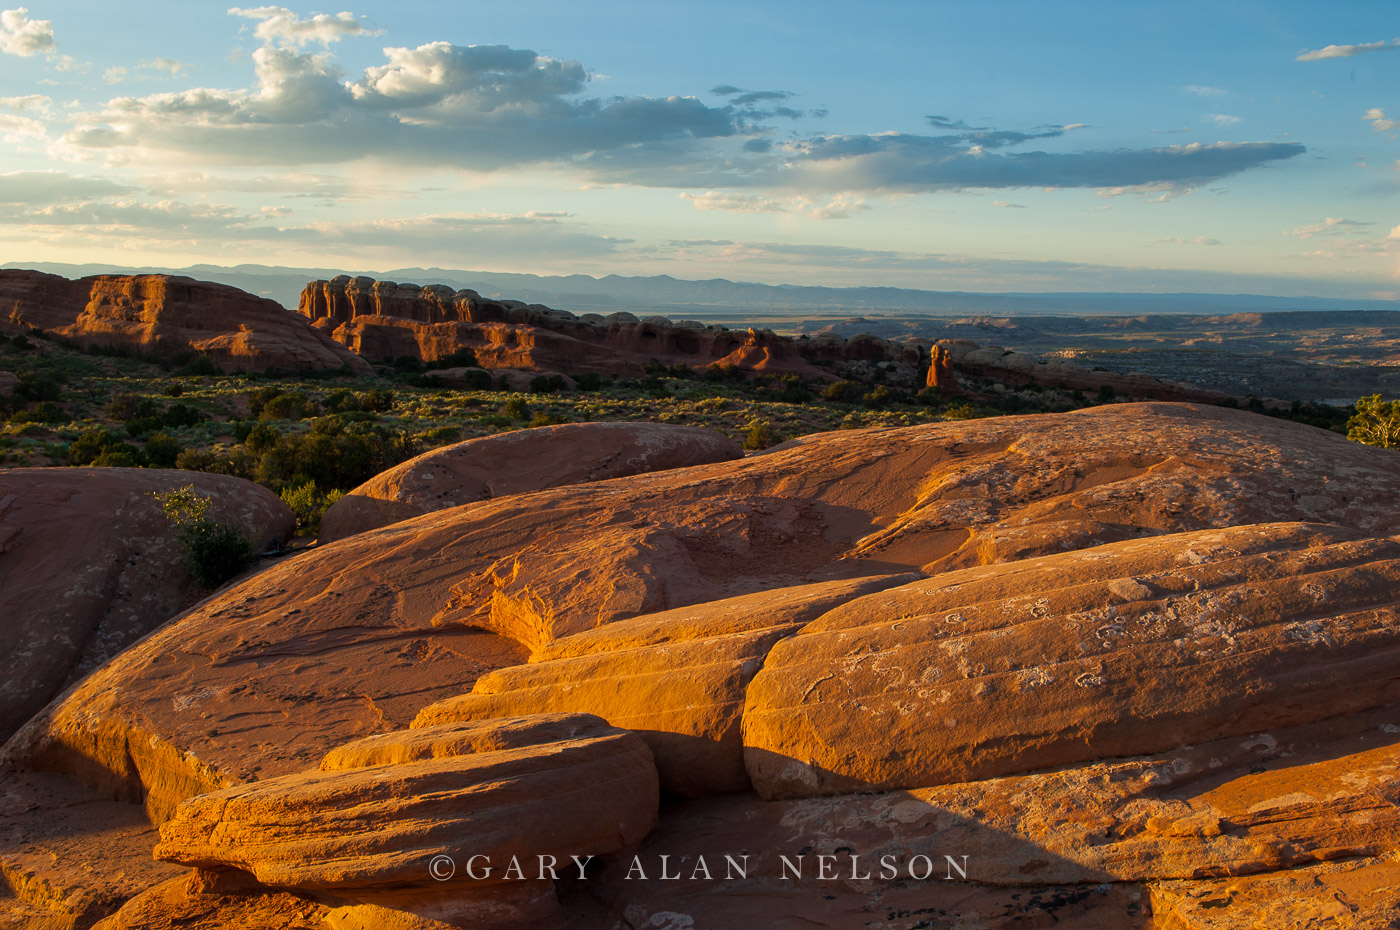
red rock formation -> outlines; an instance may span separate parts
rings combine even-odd
[[[945,346],[936,344],[930,347],[930,361],[925,383],[926,387],[935,389],[944,396],[955,396],[961,393],[953,366],[951,353]]]
[[[743,450],[735,440],[710,430],[669,424],[612,422],[567,424],[516,431],[441,447],[389,469],[353,490],[325,512],[320,524],[320,540],[331,541],[425,513],[473,502],[578,483],[742,458]]]
[[[123,468],[40,468],[0,470],[0,635],[9,645],[0,661],[0,741],[5,738],[63,689],[181,611],[203,593],[188,570],[178,536],[154,495],[189,485],[212,500],[212,517],[237,523],[263,548],[287,540],[295,528],[295,516],[275,494],[244,479],[183,471]]]
[[[0,270],[0,325],[17,332],[34,327],[83,345],[112,346],[169,357],[183,353],[206,353],[224,370],[332,370],[347,366],[358,375],[372,372],[369,365],[277,303],[228,286],[168,275],[103,275],[74,281],[34,271]]]

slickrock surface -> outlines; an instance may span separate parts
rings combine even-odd
[[[967,569],[852,601],[828,613],[773,649],[748,691],[744,719],[745,755],[758,792],[770,798],[927,786],[1011,774],[1100,758],[1132,755],[1342,715],[1400,699],[1400,540],[1353,540],[1333,529],[1295,525],[1265,525],[1131,541],[994,568]]]
[[[514,855],[535,864],[536,855],[552,855],[567,865],[571,856],[603,856],[640,841],[657,821],[658,788],[651,753],[635,734],[603,727],[586,736],[508,748],[380,765],[282,776],[206,794],[183,803],[163,826],[155,857],[194,866],[244,869],[266,885],[314,889],[370,889],[387,886],[423,886],[442,890],[429,868],[436,856],[461,856],[464,849],[502,867],[473,880],[465,864],[450,881],[484,884],[504,882],[505,866]]]
[[[8,889],[10,897],[0,896],[0,927],[20,930],[85,927],[121,906],[127,899],[181,871],[175,866],[153,860],[150,851],[158,835],[138,806],[110,800],[62,775],[29,772],[0,774],[0,889]]]
[[[429,512],[468,503],[566,485],[741,458],[744,452],[736,441],[712,430],[668,424],[611,422],[547,426],[474,439],[432,450],[386,471],[353,490],[326,511],[320,523],[320,540],[330,541]]]
[[[172,617],[202,593],[187,569],[177,533],[153,495],[189,485],[213,500],[212,517],[237,523],[263,548],[291,537],[296,517],[274,493],[243,479],[183,471],[124,468],[48,468],[0,470],[0,636],[7,644],[0,661],[0,740],[5,739],[62,689]]]
[[[330,909],[323,904],[296,893],[266,888],[241,873],[196,870],[157,885],[129,902],[118,911],[96,925],[93,930],[274,930],[326,930]]]
[[[522,662],[564,637],[632,617],[774,588],[905,571],[933,573],[1179,530],[1276,520],[1315,519],[1378,535],[1390,532],[1400,488],[1400,464],[1391,451],[1361,446],[1313,429],[1236,411],[1175,405],[1118,405],[1078,413],[998,419],[889,430],[846,431],[800,440],[742,460],[542,491],[439,511],[342,540],[277,564],[210,600],[124,653],[32,725],[18,754],[130,796],[142,796],[158,818],[192,794],[254,778],[299,772],[345,741],[407,725],[425,705],[469,691],[480,674]]]
[[[1234,892],[1243,919],[1220,926],[1303,927],[1305,914],[1338,914],[1332,892],[1345,874],[1355,872],[1342,909],[1359,908],[1337,926],[1378,927],[1395,906],[1382,892],[1395,884],[1399,817],[1394,801],[1400,786],[1400,704],[1342,718],[1209,742],[1151,756],[1087,763],[1058,771],[901,791],[770,802],[736,796],[694,802],[672,811],[636,854],[648,871],[646,884],[625,877],[631,858],[610,864],[601,881],[620,901],[683,913],[733,918],[741,900],[754,910],[802,908],[797,892],[882,911],[899,886],[883,868],[886,864],[901,879],[933,871],[933,881],[921,882],[927,905],[955,914],[969,904],[949,905],[964,881],[945,858],[966,869],[977,916],[1013,910],[1039,898],[1043,908],[1032,909],[1047,926],[1065,903],[1086,904],[1101,926],[1212,927],[1209,911],[1226,903],[1222,888],[1248,875],[1257,893]],[[655,867],[663,854],[692,871],[702,856],[714,880],[686,880],[683,898],[666,892]],[[1305,900],[1293,912],[1282,901],[1267,907],[1269,887],[1291,890]],[[1155,923],[1133,923],[1144,915],[1142,888],[1151,887]],[[725,854],[746,867],[747,881],[732,880]],[[1197,922],[1167,923],[1173,909]],[[1337,874],[1331,888],[1313,877]],[[883,875],[885,880],[863,881],[852,876]],[[1277,921],[1247,922],[1267,913]],[[802,882],[789,878],[800,867]]]
[[[82,345],[114,346],[168,357],[189,352],[207,353],[223,370],[335,370],[347,365],[354,374],[370,374],[372,366],[278,303],[229,286],[169,275],[101,275],[74,281],[36,271],[0,270],[0,325],[16,331],[33,326]]]
[[[591,713],[639,734],[651,746],[663,788],[694,798],[721,792],[746,790],[751,786],[743,764],[739,727],[745,689],[773,644],[836,605],[865,593],[915,580],[914,574],[816,584],[737,597],[627,620],[559,640],[528,665],[502,669],[478,679],[472,693],[426,706],[413,723],[429,732],[450,721],[475,720],[485,728],[497,718],[518,714],[570,711]]]

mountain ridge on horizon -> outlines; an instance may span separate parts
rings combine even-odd
[[[1400,312],[1400,301],[1348,298],[1271,296],[1245,293],[1062,291],[1036,292],[941,291],[876,285],[847,287],[739,282],[721,278],[690,280],[667,275],[643,276],[570,274],[557,276],[420,267],[370,271],[245,264],[226,266],[202,263],[182,267],[10,261],[0,267],[29,269],[76,278],[97,274],[165,273],[183,275],[228,284],[296,309],[297,297],[307,282],[347,274],[423,284],[437,283],[476,290],[486,296],[521,300],[581,312],[636,310],[683,312],[706,315],[743,310],[801,313],[919,312],[931,315],[993,313],[1060,316],[1320,311],[1367,311]]]

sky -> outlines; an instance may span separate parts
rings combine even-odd
[[[252,263],[370,271],[419,266],[545,274],[650,275],[835,286],[879,285],[963,291],[1184,291],[1400,299],[1400,3],[1389,0],[1190,2],[764,2],[395,2],[356,0],[351,8],[230,6],[196,0],[126,4],[34,1],[0,11],[0,261],[169,266]]]

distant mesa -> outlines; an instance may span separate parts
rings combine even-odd
[[[0,328],[14,333],[35,328],[81,345],[107,347],[168,358],[192,354],[207,354],[218,368],[228,371],[262,371],[275,367],[286,372],[349,369],[353,374],[370,374],[371,366],[279,304],[229,286],[168,275],[103,275],[74,280],[34,271],[0,269]]]
[[[1101,391],[1106,387],[1122,398],[1215,403],[1232,400],[1229,394],[1134,374],[1092,371],[1059,358],[1044,362],[1032,356],[961,340],[907,339],[897,342],[859,331],[847,336],[826,332],[794,338],[752,328],[742,331],[656,315],[639,317],[629,312],[575,314],[536,304],[486,298],[475,291],[439,285],[422,286],[344,275],[307,284],[297,309],[320,330],[367,360],[384,362],[404,358],[433,363],[469,349],[483,369],[509,373],[515,384],[527,381],[516,372],[541,371],[643,377],[653,365],[678,366],[700,373],[713,365],[728,366],[748,375],[794,373],[803,377],[831,381],[848,378],[865,381],[875,378],[911,388],[934,387],[948,397],[967,392],[961,381],[987,381],[1012,387],[1034,384],[1053,389]]]

